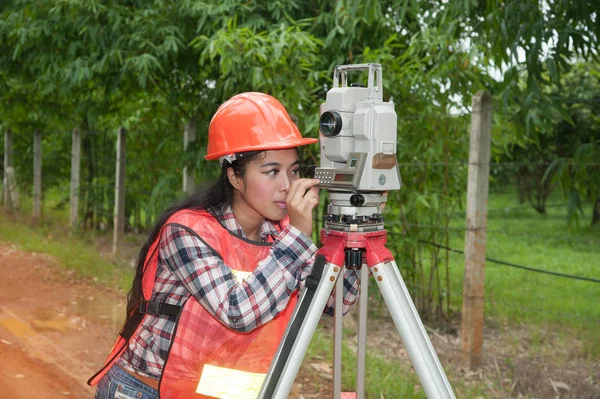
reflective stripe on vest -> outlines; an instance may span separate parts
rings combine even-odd
[[[200,394],[211,396],[216,398],[231,399],[255,399],[258,395],[266,374],[262,373],[253,373],[232,369],[209,365],[207,363],[204,367],[196,392]]]

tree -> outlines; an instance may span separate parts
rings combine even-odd
[[[556,139],[554,145],[550,147],[554,150],[556,157],[548,167],[544,176],[544,181],[552,181],[558,184],[568,201],[568,222],[578,221],[577,211],[581,211],[581,199],[591,200],[594,204],[591,221],[592,226],[600,223],[600,77],[598,71],[598,64],[589,64],[579,63],[565,76],[561,86],[554,89],[552,95],[564,102],[568,106],[569,120],[557,117],[553,126],[553,135]]]

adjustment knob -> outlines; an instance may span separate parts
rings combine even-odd
[[[361,194],[352,194],[350,198],[350,202],[351,206],[358,207],[364,205],[365,201],[365,199],[363,195]]]
[[[363,258],[365,250],[363,249],[353,249],[347,248],[344,250],[345,254],[345,265],[347,269],[360,269],[363,263]]]

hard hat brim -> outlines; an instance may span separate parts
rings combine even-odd
[[[281,150],[286,149],[307,145],[318,143],[318,139],[314,138],[303,138],[288,142],[282,143],[279,145],[261,145],[249,146],[237,149],[236,153],[240,153],[244,152],[255,151]],[[214,153],[204,156],[205,160],[215,160],[222,156],[231,154],[231,151],[221,151],[223,152]]]

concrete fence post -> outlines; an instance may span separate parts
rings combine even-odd
[[[34,135],[33,158],[33,196],[32,219],[32,225],[36,226],[40,225],[42,213],[42,135],[40,130],[35,130]]]
[[[115,197],[114,220],[113,245],[113,255],[119,255],[125,228],[125,178],[126,156],[126,128],[120,127],[118,133],[117,143],[116,166]]]
[[[72,132],[71,164],[71,174],[70,197],[70,213],[69,224],[71,231],[78,227],[78,213],[80,178],[81,145],[81,137],[79,128],[75,128]]]

